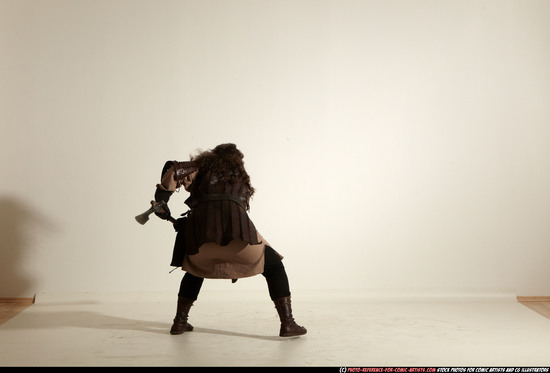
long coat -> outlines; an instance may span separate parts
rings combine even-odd
[[[181,266],[182,270],[201,278],[234,279],[254,276],[263,272],[264,268],[264,252],[267,242],[256,229],[247,212],[248,203],[247,190],[244,184],[213,183],[209,180],[203,180],[205,175],[201,175],[194,162],[182,162],[172,161],[167,163],[158,188],[167,192],[173,192],[183,186],[186,191],[190,192],[190,197],[185,201],[191,208],[183,228],[179,230],[175,245],[185,244],[185,252]],[[238,198],[228,199],[208,200],[208,196],[230,195]],[[177,262],[171,264],[179,266]],[[238,203],[239,199],[243,202]]]

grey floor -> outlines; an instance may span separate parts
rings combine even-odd
[[[168,333],[175,309],[174,294],[37,294],[36,303],[0,327],[0,366],[318,366],[322,367],[421,366],[452,367],[477,366],[550,366],[550,320],[520,304],[509,294],[490,296],[439,296],[412,295],[405,297],[381,295],[376,296],[364,291],[293,292],[293,307],[296,320],[308,328],[308,335],[292,338],[278,338],[279,323],[275,309],[263,291],[234,291],[229,294],[216,291],[203,294],[190,313],[190,321],[196,330],[175,337]]]

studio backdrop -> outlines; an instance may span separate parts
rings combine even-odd
[[[518,295],[550,295],[550,22],[550,2],[543,0],[159,0],[0,0],[0,297],[28,297],[41,292],[176,292],[182,273],[169,267],[175,233],[170,224],[153,216],[142,226],[133,217],[149,208],[165,160],[187,160],[191,154],[231,141],[241,149],[256,192],[249,212],[259,231],[284,257],[293,290],[354,289],[396,290],[515,289]],[[234,283],[209,281],[208,289],[264,289],[264,279],[259,276]],[[187,211],[183,189],[169,201],[174,216]]]

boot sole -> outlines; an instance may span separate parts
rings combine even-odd
[[[278,335],[281,337],[294,337],[301,336],[307,334],[307,331],[306,331],[302,333],[297,333],[283,334]]]
[[[185,328],[185,329],[181,331],[177,331],[175,332],[171,330],[170,333],[172,335],[180,335],[184,333],[185,332],[192,331],[193,329],[193,328],[190,324],[189,326]]]

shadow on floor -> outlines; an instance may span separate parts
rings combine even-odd
[[[170,335],[169,332],[171,325],[171,321],[164,322],[147,320],[134,319],[103,314],[98,312],[84,311],[41,311],[39,312],[23,312],[17,316],[17,322],[8,322],[2,326],[2,330],[36,329],[84,328],[106,330],[134,331]],[[282,338],[278,336],[269,335],[269,336],[215,329],[198,327],[194,327],[193,333],[216,334],[218,335],[276,341],[299,338],[299,337]],[[172,336],[176,338],[179,336]]]

